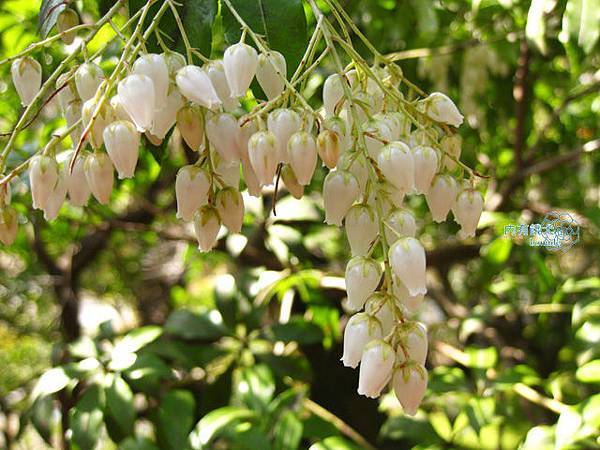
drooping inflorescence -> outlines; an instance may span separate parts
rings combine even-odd
[[[280,179],[294,197],[301,198],[321,161],[327,172],[322,188],[326,224],[345,227],[352,257],[346,266],[347,310],[352,312],[344,333],[343,365],[360,369],[358,393],[375,398],[390,384],[407,414],[414,414],[423,397],[427,383],[426,359],[428,342],[426,326],[409,318],[420,306],[426,293],[426,252],[418,237],[417,220],[404,199],[417,195],[424,196],[434,222],[446,221],[450,210],[461,227],[460,237],[474,236],[483,207],[483,197],[475,188],[474,173],[460,162],[462,141],[455,131],[464,121],[454,102],[441,92],[425,95],[404,77],[400,67],[375,53],[375,64],[367,64],[312,4],[318,23],[315,36],[323,38],[335,64],[335,72],[324,81],[321,109],[313,110],[302,96],[301,83],[315,58],[315,48],[320,39],[312,39],[299,70],[288,78],[286,59],[241,22],[244,33],[240,42],[225,49],[222,59],[195,65],[193,59],[170,50],[160,54],[142,53],[141,47],[128,44],[121,64],[108,76],[91,60],[58,76],[59,100],[68,128],[61,138],[72,137],[73,155],[60,167],[55,154],[56,139],[29,161],[29,176],[33,207],[42,210],[47,221],[56,218],[67,194],[73,206],[85,206],[92,195],[99,203],[109,204],[116,170],[119,179],[134,177],[143,134],[151,143],[160,145],[174,126],[187,146],[198,155],[196,163],[179,168],[174,186],[179,220],[193,221],[200,251],[208,252],[215,246],[222,224],[232,233],[240,233],[244,215],[244,199],[240,192],[240,171],[249,195],[259,196],[263,187],[279,184]],[[23,105],[29,105],[41,89],[41,67],[32,57],[26,56],[13,62],[12,79]],[[11,244],[17,234],[17,216],[11,205],[7,181],[0,184],[0,241]],[[266,98],[245,110],[242,106],[255,77]],[[351,62],[343,67],[340,50]],[[255,46],[244,42],[249,35]]]

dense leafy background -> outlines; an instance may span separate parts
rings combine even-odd
[[[377,448],[473,448],[506,449],[597,448],[600,423],[600,271],[599,230],[600,218],[599,99],[598,0],[448,0],[349,0],[342,3],[358,25],[383,53],[397,52],[404,72],[426,90],[445,90],[458,101],[469,122],[460,130],[465,142],[463,160],[489,177],[487,206],[476,240],[458,241],[455,224],[432,225],[422,199],[410,200],[420,217],[421,237],[428,250],[430,293],[419,317],[430,328],[430,388],[418,416],[406,418],[390,394],[379,403],[356,395],[357,373],[339,364],[341,331],[347,318],[339,281],[349,252],[341,230],[322,225],[321,172],[301,202],[281,192],[277,199],[277,217],[271,216],[272,194],[249,202],[242,236],[224,236],[214,254],[199,255],[190,229],[174,220],[174,172],[190,158],[175,136],[168,146],[145,150],[135,180],[119,181],[110,208],[91,203],[84,211],[65,206],[58,221],[47,224],[31,210],[26,177],[13,184],[14,200],[22,221],[17,243],[0,251],[0,447],[26,449],[61,446],[63,431],[71,429],[71,448],[174,449],[343,449],[364,448],[352,440],[351,426]],[[245,18],[293,63],[298,61],[315,17],[301,15],[299,0],[236,2]],[[502,237],[504,224],[537,222],[552,208],[572,211],[582,227],[582,239],[570,252],[556,254]],[[240,30],[214,1],[194,0],[179,9],[196,47],[216,58]],[[10,0],[0,3],[0,59],[36,41],[40,1]],[[35,125],[20,137],[8,163],[12,166],[39,148],[63,122],[50,104]],[[6,64],[0,67],[0,129],[7,132],[20,112]],[[318,107],[322,82],[332,68],[326,62],[307,82],[307,96]],[[112,2],[85,0],[72,3],[86,20],[94,20]],[[59,44],[36,54],[48,75],[65,53]],[[109,47],[100,65],[110,71],[122,48],[117,41]],[[173,47],[180,45],[171,15],[160,22]],[[107,26],[91,44],[91,52],[115,34]],[[255,7],[274,9],[268,22],[256,21]],[[53,19],[42,15],[42,34]],[[131,0],[130,10],[144,3]]]

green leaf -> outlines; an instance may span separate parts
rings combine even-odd
[[[276,324],[270,327],[270,332],[272,335],[273,340],[287,342],[295,341],[301,344],[313,344],[321,342],[323,338],[323,333],[320,327],[299,317],[293,317],[287,324]]]
[[[132,438],[128,438],[120,444],[120,450],[160,450],[150,439],[144,438],[138,438],[136,439]]]
[[[64,367],[56,367],[47,371],[41,376],[33,389],[31,396],[34,400],[41,396],[48,395],[59,391],[65,388],[71,379],[71,378],[65,371]]]
[[[496,348],[492,347],[484,348],[482,349],[478,348],[470,347],[465,350],[465,352],[469,357],[467,364],[468,367],[482,369],[487,369],[495,366],[498,356]]]
[[[61,12],[67,8],[68,2],[64,0],[43,0],[38,16],[38,32],[43,40],[47,37],[56,23]]]
[[[267,364],[278,375],[282,377],[287,376],[300,381],[310,381],[312,374],[310,366],[307,360],[302,356],[287,355],[281,356],[268,353],[269,354],[256,354],[257,358]]]
[[[298,448],[302,437],[303,424],[292,411],[285,411],[281,416],[274,428],[274,441],[273,450],[293,450]]]
[[[598,40],[600,33],[600,0],[569,0],[563,17],[562,28],[560,35],[560,40],[565,44],[572,40],[576,40],[578,44],[586,53],[590,53]]]
[[[234,373],[234,394],[238,400],[247,405],[250,409],[261,410],[265,408],[271,400],[275,391],[275,382],[272,373],[268,366],[262,364],[249,367],[239,368]]]
[[[449,419],[445,413],[441,411],[434,411],[428,415],[429,422],[434,429],[438,436],[440,436],[444,441],[448,442],[452,442],[452,425]]]
[[[107,428],[111,437],[115,442],[119,442],[133,433],[133,428],[136,417],[135,408],[133,402],[133,394],[129,386],[119,374],[108,374],[105,379],[106,406],[105,411],[107,424]],[[114,421],[114,426],[108,426],[109,420]]]
[[[102,406],[104,393],[101,387],[97,385],[91,385],[76,405],[70,412],[70,423],[72,434],[72,450],[91,450],[95,448],[98,442],[103,422],[103,417]]]
[[[482,248],[482,253],[486,260],[492,264],[496,265],[500,265],[505,264],[510,256],[513,244],[512,240],[502,237],[495,239],[483,249]]]
[[[193,426],[196,406],[195,398],[191,392],[184,390],[174,390],[169,392],[162,398],[156,419],[157,432],[158,440],[162,448],[169,450],[182,450],[187,448],[188,435]]]
[[[193,450],[200,450],[210,447],[206,447],[219,432],[228,426],[240,420],[255,418],[256,413],[245,408],[232,406],[227,406],[212,411],[205,415],[196,425],[190,436],[190,443]]]
[[[576,377],[579,381],[583,382],[592,383],[600,383],[600,360],[594,360],[585,364],[577,369],[576,373]]]
[[[50,445],[52,445],[53,416],[54,408],[53,399],[48,396],[37,398],[31,408],[31,421],[34,427],[41,437]]]
[[[116,371],[122,371],[132,366],[135,362],[137,358],[136,352],[143,347],[157,339],[163,333],[163,328],[156,326],[146,326],[134,330],[130,332],[116,345],[111,354],[110,369]]]
[[[285,57],[287,64],[287,75],[291,76],[299,64],[306,48],[307,42],[307,26],[305,13],[301,0],[231,0],[231,4],[250,28],[265,39],[269,48],[281,52]],[[223,2],[222,7],[223,24],[225,31],[225,40],[230,45],[238,42],[241,35],[241,26]],[[245,41],[250,42],[249,37]]]
[[[138,357],[133,365],[127,369],[124,373],[130,385],[136,390],[140,390],[146,392],[152,392],[159,388],[162,380],[169,379],[172,375],[171,370],[162,359],[152,354],[143,354]]]
[[[177,310],[170,315],[164,327],[166,332],[172,335],[185,339],[198,339],[213,340],[222,336],[226,333],[226,329],[223,324],[221,315],[218,311],[214,310],[206,314],[195,314],[186,310]]]
[[[310,446],[308,450],[361,450],[362,448],[341,437],[335,436],[333,437],[329,437],[325,439]]]

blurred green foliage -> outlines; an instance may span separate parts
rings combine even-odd
[[[0,250],[0,448],[58,448],[65,431],[70,428],[70,448],[173,449],[366,449],[360,435],[377,448],[599,449],[600,409],[600,254],[599,61],[598,42],[600,5],[597,0],[347,0],[342,4],[366,36],[385,54],[394,53],[406,76],[428,91],[443,90],[457,100],[469,123],[461,128],[464,161],[488,177],[487,205],[476,240],[459,242],[455,223],[432,224],[423,200],[415,197],[409,205],[417,212],[430,268],[430,294],[419,316],[430,328],[429,387],[426,399],[415,419],[404,416],[391,393],[378,403],[356,395],[357,372],[340,367],[341,335],[346,318],[340,279],[349,252],[342,231],[324,225],[320,190],[324,174],[319,172],[301,202],[280,191],[276,216],[271,215],[273,196],[249,200],[242,235],[223,237],[216,252],[199,255],[190,230],[174,219],[174,173],[188,158],[175,137],[168,146],[143,150],[135,180],[118,181],[110,208],[91,203],[85,210],[64,206],[58,220],[47,224],[31,208],[26,176],[13,183],[13,201],[20,214],[20,233],[15,244]],[[555,209],[571,210],[582,227],[582,241],[566,253],[556,253],[502,236],[506,224],[539,222],[547,211]],[[0,3],[0,58],[9,57],[36,40],[40,1],[8,0]],[[41,147],[64,122],[51,102],[34,125],[20,136],[8,160],[11,168]],[[277,46],[298,56],[304,36],[289,35],[305,27],[294,0],[268,3],[278,9],[277,23],[262,24],[281,32]],[[17,119],[20,106],[5,64],[0,67],[0,132],[8,131]],[[217,15],[212,37],[198,28],[199,49],[219,55],[226,37],[237,32],[230,21]],[[323,81],[332,68],[328,61],[309,78],[306,93],[317,106]],[[66,54],[57,44],[35,54],[48,75]],[[108,4],[85,0],[72,3],[86,20],[95,20]],[[122,47],[116,39],[102,57],[101,66],[110,71]],[[114,35],[108,25],[91,44],[91,52]],[[296,22],[286,23],[285,8],[291,6]],[[309,33],[316,21],[305,7]],[[211,12],[215,2],[193,1]],[[364,56],[368,50],[356,39],[355,45]]]

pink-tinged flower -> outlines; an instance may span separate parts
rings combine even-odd
[[[119,179],[129,178],[133,177],[139,156],[140,136],[134,124],[128,121],[116,121],[107,126],[104,131],[104,141],[107,152],[118,174]]]
[[[144,75],[150,78],[153,83],[155,104],[154,109],[159,110],[163,108],[167,99],[169,88],[169,69],[163,55],[157,54],[146,54],[139,57],[133,64],[132,73],[140,75]]]
[[[109,202],[113,187],[114,179],[113,171],[114,169],[108,156],[106,153],[94,152],[87,157],[84,166],[87,182],[94,197],[102,204],[106,204]]]
[[[233,97],[244,97],[256,73],[258,62],[258,56],[256,51],[253,47],[241,42],[227,48],[224,53],[223,63],[226,79]]]
[[[118,85],[118,94],[123,106],[140,132],[151,130],[153,122],[156,101],[155,96],[154,84],[151,78],[145,75],[139,74],[132,74],[120,81]]]
[[[239,233],[242,227],[245,211],[243,198],[239,190],[232,187],[226,187],[217,193],[215,202],[218,213],[221,220],[231,233]]]
[[[188,105],[183,107],[177,112],[176,119],[177,126],[184,140],[191,150],[198,151],[202,148],[204,141],[204,123],[198,107]]]
[[[379,321],[366,313],[357,313],[349,319],[344,332],[343,345],[343,355],[341,359],[345,367],[356,368],[360,362],[366,345],[371,341],[377,339],[381,339],[382,335],[382,329]]]
[[[336,170],[329,173],[324,180],[323,195],[325,214],[325,223],[340,226],[347,212],[355,201],[358,199],[360,193],[358,183],[356,179],[350,172],[343,170]]]
[[[389,255],[390,263],[395,274],[406,287],[410,295],[426,294],[427,290],[426,285],[426,265],[425,250],[418,240],[414,238],[407,237],[398,240],[393,244],[389,250]]]
[[[38,209],[44,209],[49,197],[55,186],[58,180],[59,174],[58,166],[54,158],[44,155],[38,155],[31,159],[29,168],[30,186],[32,198],[32,207]]]
[[[176,84],[182,95],[193,102],[208,109],[214,109],[222,104],[208,74],[198,66],[192,65],[188,65],[178,71],[176,77]]]
[[[437,151],[430,147],[424,146],[417,146],[412,148],[415,171],[415,189],[417,193],[426,194],[437,171],[439,160]]]
[[[221,224],[218,212],[215,208],[207,205],[205,205],[198,210],[194,215],[194,228],[198,243],[198,247],[201,252],[209,252],[215,246],[220,228]]]
[[[379,234],[379,226],[376,214],[372,207],[362,204],[358,204],[351,207],[345,217],[345,228],[351,250],[353,256],[363,256],[367,254]]]
[[[227,165],[240,161],[239,148],[239,142],[241,130],[237,120],[232,114],[226,113],[220,113],[209,116],[206,122],[206,133],[209,140],[212,145]]]
[[[390,380],[395,360],[395,354],[393,349],[389,344],[382,340],[373,340],[367,344],[363,353],[361,360],[359,379],[358,394],[373,398],[379,397],[382,391]]]
[[[11,66],[11,70],[12,80],[16,90],[21,100],[22,106],[28,106],[34,99],[40,90],[42,81],[42,69],[40,64],[34,59],[28,56],[21,58],[14,61]]]
[[[79,96],[84,103],[89,100],[95,97],[96,93],[104,78],[104,74],[101,68],[97,64],[91,63],[83,63],[77,70],[74,77],[77,90]]]
[[[348,309],[355,311],[360,310],[364,305],[367,299],[375,290],[379,284],[381,278],[382,272],[380,265],[376,260],[361,256],[356,256],[348,262],[345,273],[345,282],[348,300],[347,305]]]
[[[309,185],[315,171],[317,162],[317,149],[314,137],[310,134],[304,131],[300,131],[291,135],[288,144],[288,156],[290,165],[300,185],[304,186]]]
[[[266,186],[272,184],[277,170],[278,162],[278,142],[277,138],[272,132],[264,131],[257,131],[250,139],[248,145],[249,160],[261,186]]]
[[[414,159],[409,147],[405,144],[401,142],[392,142],[384,147],[379,154],[377,160],[380,170],[386,178],[388,182],[392,184],[401,191],[407,193],[411,192],[414,188],[415,181],[414,178]]]
[[[419,406],[421,403],[426,391],[428,380],[427,370],[422,366],[416,367],[407,367],[396,371],[393,376],[392,385],[396,396],[403,408],[405,413],[411,416],[415,415]]]
[[[452,209],[457,223],[461,226],[461,230],[459,232],[459,236],[463,239],[467,237],[474,237],[476,232],[477,226],[483,210],[484,201],[482,195],[477,191],[473,189],[464,189],[458,196]]]
[[[282,93],[285,87],[285,80],[287,68],[285,57],[277,51],[271,50],[268,54],[261,53],[258,57],[258,62],[256,76],[258,82],[269,100],[274,99]]]
[[[423,101],[426,114],[435,121],[447,124],[458,128],[463,122],[463,116],[458,109],[452,100],[444,94],[436,92],[431,94],[425,99]]]
[[[281,108],[273,111],[267,116],[267,122],[268,130],[274,134],[277,138],[278,144],[278,162],[289,162],[288,147],[288,141],[293,134],[301,130],[302,123],[300,115],[292,109]]]
[[[414,214],[410,210],[399,208],[395,208],[385,217],[385,233],[388,244],[391,245],[399,239],[403,237],[415,237],[417,228]]]
[[[429,208],[432,215],[432,219],[436,222],[442,222],[446,220],[448,213],[454,205],[458,190],[458,187],[455,179],[448,175],[444,174],[435,177],[429,190],[426,194],[426,200]]]
[[[204,170],[198,167],[192,165],[188,165],[181,168],[177,173],[175,187],[177,203],[177,217],[187,221],[191,220],[196,210],[208,202],[208,194],[210,187],[210,181],[208,176]]]

